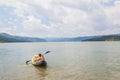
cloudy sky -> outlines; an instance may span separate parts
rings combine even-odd
[[[94,35],[113,34],[120,33],[120,0],[0,0],[0,33],[4,33],[2,32],[8,33],[14,35],[26,36],[39,37],[69,37],[88,36]]]

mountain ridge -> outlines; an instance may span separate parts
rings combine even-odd
[[[1,44],[3,42],[78,42],[82,41],[80,42],[87,41],[120,41],[120,34],[115,34],[105,35],[91,36],[76,37],[70,38],[44,38],[32,37],[28,37],[16,36],[5,33],[0,33],[0,40]]]
[[[29,37],[16,36],[10,35],[6,33],[0,33],[0,41],[5,42],[46,42],[46,40],[41,38]]]

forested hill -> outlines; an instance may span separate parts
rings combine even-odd
[[[46,42],[46,40],[41,38],[37,38],[29,37],[25,37],[15,36],[4,33],[0,33],[0,42]]]
[[[67,38],[47,38],[45,39],[49,42],[73,42],[86,41],[120,41],[120,34],[116,34],[114,35],[108,35],[94,36],[85,36],[81,37]]]
[[[85,41],[120,41],[120,35],[107,35],[105,36],[98,36],[93,38],[82,40]]]
[[[5,42],[72,42],[87,41],[120,41],[120,34],[108,35],[94,36],[85,36],[81,37],[67,38],[39,38],[29,37],[25,37],[15,36],[4,33],[0,33],[0,43]]]

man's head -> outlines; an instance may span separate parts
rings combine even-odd
[[[40,56],[42,56],[40,52],[39,55]]]

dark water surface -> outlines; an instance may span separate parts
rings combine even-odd
[[[0,43],[0,80],[120,80],[120,42],[59,42],[61,43],[55,42],[48,42],[42,43],[43,42],[39,43]],[[34,66],[30,64],[28,65],[25,64],[25,61],[30,59],[34,54],[39,52],[43,53],[47,51],[48,50],[49,50],[52,52],[45,55],[44,55],[46,60],[48,64],[49,65],[45,68],[34,67]]]

